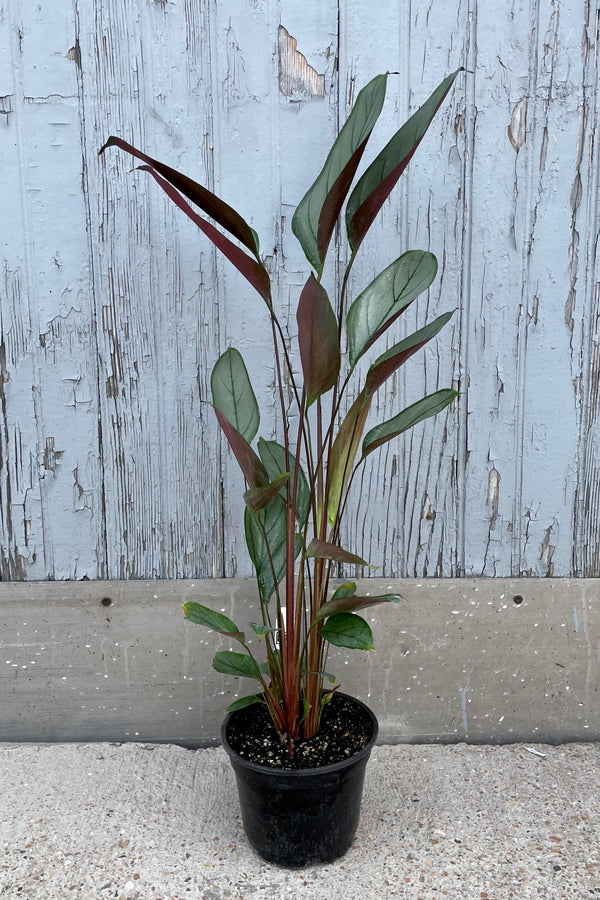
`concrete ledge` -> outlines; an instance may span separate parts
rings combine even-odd
[[[366,700],[379,718],[381,742],[431,742],[594,741],[600,738],[600,580],[485,579],[402,581],[371,579],[361,584],[362,591],[396,590],[405,597],[402,607],[382,606],[369,613],[377,649],[376,653],[332,653],[327,664],[346,690]],[[239,580],[124,582],[57,582],[0,584],[0,741],[124,741],[175,742],[204,747],[217,742],[223,710],[239,692],[247,693],[250,686],[218,675],[210,668],[214,651],[228,647],[227,641],[185,621],[180,604],[193,598],[224,612],[244,628],[257,617],[254,582]]]

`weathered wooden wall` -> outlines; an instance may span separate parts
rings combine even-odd
[[[597,0],[516,0],[508,4],[462,0],[407,0],[375,4],[338,0],[298,4],[289,0],[65,0],[49,4],[6,0],[0,20],[0,186],[2,195],[0,305],[0,559],[2,580],[221,577],[249,574],[241,527],[240,479],[207,406],[208,370],[224,346],[239,345],[267,411],[260,432],[273,434],[267,324],[259,299],[122,153],[96,154],[109,133],[118,134],[189,173],[239,207],[256,229],[279,289],[280,304],[294,304],[308,271],[289,228],[294,207],[313,179],[358,89],[379,70],[397,71],[372,147],[379,146],[451,69],[467,67],[393,196],[353,272],[353,293],[405,248],[430,248],[440,259],[440,276],[407,325],[458,305],[453,324],[378,404],[379,414],[391,415],[422,390],[454,384],[462,391],[457,407],[385,450],[363,474],[345,541],[391,576],[521,575],[600,576],[600,394],[598,6]]]

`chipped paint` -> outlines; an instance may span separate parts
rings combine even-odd
[[[96,153],[110,131],[120,133],[187,172],[235,205],[256,229],[282,300],[282,322],[293,335],[293,315],[287,313],[307,275],[307,266],[286,224],[362,86],[375,72],[390,70],[388,100],[371,144],[374,153],[455,64],[467,66],[352,267],[349,292],[354,297],[377,272],[408,247],[430,248],[439,257],[439,280],[402,320],[392,340],[455,305],[460,307],[451,328],[378,394],[373,414],[387,419],[425,390],[453,384],[461,393],[457,406],[371,457],[359,474],[343,541],[389,576],[600,575],[600,291],[598,276],[600,137],[596,8],[576,0],[495,7],[450,0],[370,8],[329,1],[306,12],[295,4],[137,3],[132,0],[90,0],[56,17],[45,4],[10,4],[0,25],[6,51],[0,73],[0,128],[4,131],[3,200],[12,212],[2,231],[3,262],[0,277],[0,574],[3,580],[117,577],[229,577],[249,574],[239,499],[244,485],[207,409],[210,367],[223,347],[236,343],[244,353],[261,404],[264,435],[275,435],[270,370],[265,379],[265,323],[240,279],[122,156]],[[430,29],[435,21],[449,23],[442,52]],[[336,238],[344,254],[343,228]]]
[[[508,138],[514,150],[518,153],[525,142],[526,138],[527,118],[527,97],[524,97],[514,106],[511,117],[511,121],[507,129]]]
[[[307,61],[305,56],[297,50],[297,39],[292,37],[284,26],[280,24],[278,34],[279,72],[279,88],[281,93],[289,99],[299,99],[305,97],[325,96],[325,74],[319,74]]]

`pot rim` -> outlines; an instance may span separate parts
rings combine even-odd
[[[251,772],[281,776],[287,776],[297,779],[307,778],[336,772],[349,766],[367,760],[378,737],[378,721],[372,710],[361,700],[353,696],[340,691],[335,693],[339,696],[350,700],[362,709],[366,714],[372,726],[372,734],[367,744],[356,753],[346,758],[327,765],[295,769],[289,769],[270,766],[250,761],[239,755],[229,744],[226,734],[227,727],[232,717],[240,710],[227,713],[221,725],[221,739],[222,745],[233,763]]]

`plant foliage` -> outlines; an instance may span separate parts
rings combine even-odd
[[[336,681],[325,670],[328,646],[373,650],[371,627],[357,612],[383,602],[400,603],[399,595],[360,596],[353,582],[345,583],[330,596],[330,576],[339,563],[369,566],[366,561],[338,544],[340,524],[354,475],[366,457],[383,444],[446,408],[458,395],[453,389],[440,389],[365,432],[373,395],[411,356],[436,336],[453,312],[446,313],[383,351],[372,363],[345,416],[341,415],[342,403],[358,362],[388,331],[418,295],[430,287],[438,270],[433,253],[411,249],[392,262],[349,304],[347,295],[348,275],[364,237],[414,153],[460,70],[445,78],[431,96],[393,136],[350,191],[364,151],[383,106],[388,75],[378,75],[362,89],[317,178],[296,209],[291,226],[313,270],[301,291],[296,312],[302,382],[293,374],[288,345],[273,302],[269,275],[260,255],[257,234],[232,207],[182,173],[154,159],[118,137],[110,137],[100,152],[113,145],[137,158],[165,192],[231,262],[265,300],[271,320],[284,443],[255,439],[260,427],[259,407],[242,356],[233,346],[218,358],[211,376],[212,402],[217,419],[245,478],[245,534],[249,554],[256,571],[262,621],[250,625],[265,658],[259,662],[239,627],[225,616],[193,601],[183,605],[186,618],[238,642],[242,652],[218,651],[212,664],[218,672],[258,681],[259,692],[237,700],[229,709],[266,702],[276,728],[292,754],[298,736],[310,737],[318,731],[322,704],[337,686],[323,693],[323,680]],[[328,250],[344,206],[350,256],[338,295],[333,304],[321,281]],[[296,405],[291,413],[285,399],[285,379],[289,379]],[[348,347],[348,367],[342,368],[342,349]],[[216,223],[199,216],[190,202]],[[328,393],[327,413],[320,400]]]

